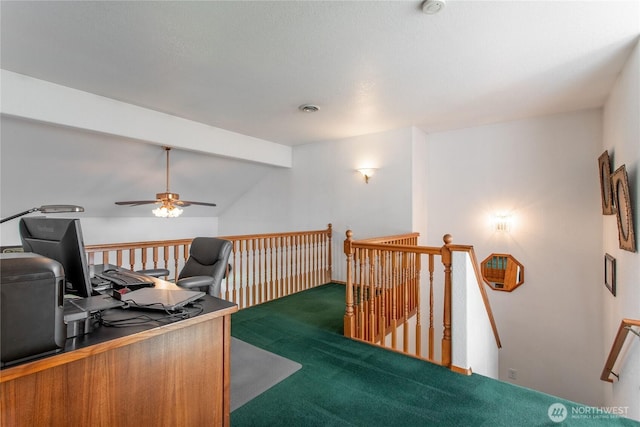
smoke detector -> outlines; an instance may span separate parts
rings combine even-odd
[[[425,0],[422,5],[422,9],[425,14],[435,14],[439,12],[444,8],[446,3],[445,0]]]
[[[303,104],[298,107],[300,111],[307,113],[311,113],[319,111],[320,108],[316,105],[310,104]]]

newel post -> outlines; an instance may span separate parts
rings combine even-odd
[[[344,318],[344,335],[351,338],[355,337],[354,308],[353,276],[352,271],[353,256],[352,239],[352,231],[348,230],[346,233],[346,239],[344,242],[344,252],[346,256],[347,263],[346,274],[346,308]]]
[[[444,266],[444,295],[443,326],[444,326],[442,342],[442,366],[451,367],[452,359],[451,324],[451,312],[452,298],[451,294],[452,278],[452,269],[451,271],[452,260],[451,251],[449,247],[452,241],[452,237],[449,233],[443,236],[443,240],[445,244],[441,249],[442,262]]]
[[[325,278],[325,283],[327,283],[331,282],[333,278],[332,259],[332,225],[330,222],[327,227],[328,251],[327,257],[328,259],[328,277]]]

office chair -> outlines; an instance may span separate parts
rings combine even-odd
[[[181,287],[192,290],[197,290],[205,292],[212,296],[219,297],[221,289],[221,282],[226,274],[228,262],[232,247],[232,243],[227,240],[209,237],[197,237],[192,240],[189,252],[189,257],[186,262],[179,275],[176,284]],[[165,269],[155,269],[151,270],[142,270],[137,272],[156,277],[167,276],[170,272]]]

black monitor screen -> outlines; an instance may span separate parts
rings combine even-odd
[[[81,297],[91,296],[91,285],[79,219],[70,219],[35,217],[21,218],[19,227],[24,252],[32,252],[58,261],[63,267],[66,283],[66,293],[74,294]]]

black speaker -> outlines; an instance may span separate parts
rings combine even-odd
[[[66,332],[63,306],[65,281],[62,265],[56,261],[33,253],[0,254],[0,366],[4,367],[56,352],[65,346]]]

